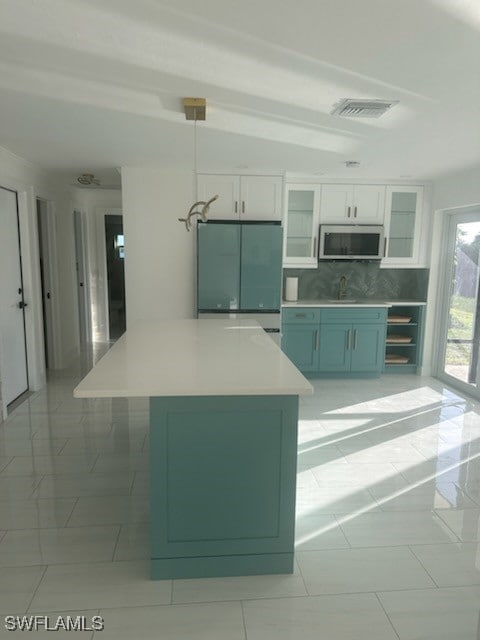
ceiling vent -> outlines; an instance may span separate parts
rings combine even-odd
[[[400,101],[371,100],[361,99],[345,99],[335,107],[331,114],[343,117],[358,118],[378,118]]]

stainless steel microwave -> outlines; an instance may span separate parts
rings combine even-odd
[[[318,258],[321,260],[327,259],[334,260],[379,260],[384,257],[384,230],[383,226],[371,225],[320,225]]]

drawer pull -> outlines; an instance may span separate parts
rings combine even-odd
[[[296,313],[295,316],[297,318],[306,318],[306,313]]]

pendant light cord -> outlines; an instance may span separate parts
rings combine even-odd
[[[193,145],[194,163],[194,172],[195,194],[195,200],[198,200],[198,196],[197,163],[197,118],[196,107],[194,110],[194,141]]]

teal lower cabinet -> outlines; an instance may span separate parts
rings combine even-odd
[[[350,324],[322,324],[320,334],[320,356],[318,368],[319,371],[336,372],[348,372],[351,368],[351,355],[349,343],[352,325]]]
[[[298,396],[210,396],[206,397],[156,397],[150,399],[151,549],[151,575],[153,579],[165,579],[283,573],[293,573],[296,473],[298,404]]]
[[[380,376],[384,365],[386,322],[387,312],[385,308],[351,308],[347,309],[323,309],[320,337],[319,372],[326,373],[364,374]]]
[[[322,324],[320,338],[319,371],[324,372],[333,372],[371,373],[380,375],[383,367],[384,355],[385,325],[338,324],[332,325]]]
[[[387,310],[383,307],[360,308],[356,307],[342,308],[330,308],[303,308],[288,308],[283,310],[282,329],[282,348],[286,354],[303,373],[316,374],[325,377],[336,375],[340,377],[355,376],[379,376],[384,368]],[[317,314],[313,319],[312,310]],[[317,324],[311,323],[314,318]]]
[[[305,373],[318,371],[318,364],[321,310],[313,308],[285,308],[282,313],[282,350],[297,367],[301,371]]]
[[[367,372],[374,373],[379,375],[383,368],[384,359],[385,355],[384,344],[386,328],[385,323],[378,325],[361,325],[355,324],[352,328],[353,333],[351,351],[351,372]]]
[[[319,325],[302,324],[304,325],[290,325],[284,332],[282,339],[282,349],[289,359],[303,372],[312,372],[318,370],[319,339],[320,331]]]

